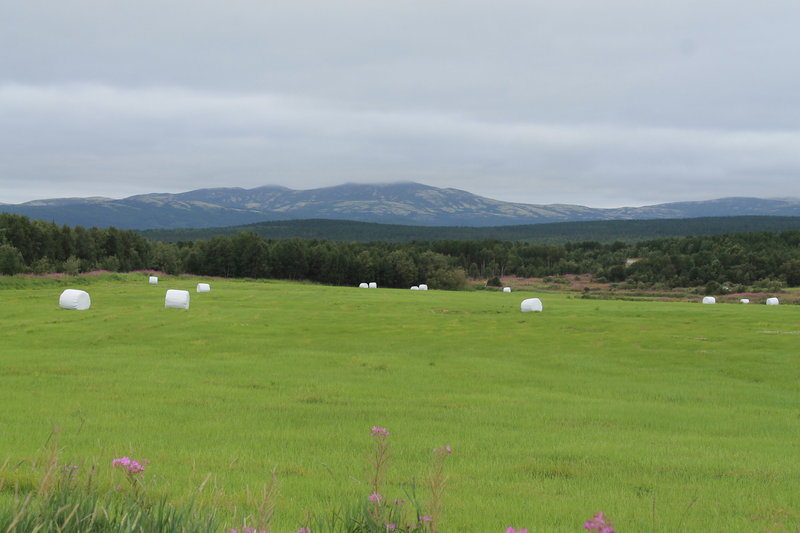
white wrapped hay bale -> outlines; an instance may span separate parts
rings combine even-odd
[[[410,290],[414,290],[418,291],[419,289],[419,287],[417,286],[412,286],[410,289]]]
[[[207,283],[198,283],[196,288],[196,292],[201,293],[211,292],[210,291],[210,285]]]
[[[165,308],[185,309],[189,309],[190,297],[190,293],[185,290],[174,290],[167,290],[165,300]]]
[[[149,284],[153,285],[157,285],[158,283],[158,277],[156,276],[150,276],[149,279]]]
[[[423,291],[427,291],[428,289],[428,288],[427,284],[420,284],[419,286],[419,290]]]
[[[377,283],[375,282],[371,282],[368,284],[368,288],[373,289],[377,288]]]
[[[67,289],[61,293],[59,300],[59,304],[61,308],[72,310],[86,310],[90,308],[91,304],[90,295],[86,292],[81,290]]]
[[[746,298],[742,298],[741,300],[740,298],[740,303],[745,304],[749,304],[750,302],[750,300]]]
[[[705,304],[714,304],[717,302],[716,301],[715,297],[707,296],[702,299],[702,303]]]
[[[366,283],[360,283],[359,286],[359,288],[369,288],[369,285]]]
[[[510,287],[504,287],[503,290],[504,293],[508,293],[512,292]]]
[[[775,297],[771,297],[766,299],[766,305],[779,305],[779,299]]]
[[[543,309],[542,303],[539,298],[530,298],[522,301],[521,306],[521,312],[541,312]]]

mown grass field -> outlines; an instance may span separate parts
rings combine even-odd
[[[293,283],[212,280],[212,293],[194,294],[195,278],[163,278],[158,286],[148,285],[146,274],[93,278],[71,286],[48,280],[0,282],[0,461],[11,458],[5,474],[24,480],[26,460],[39,456],[55,425],[64,462],[97,465],[111,484],[111,459],[125,455],[150,459],[146,480],[149,490],[187,499],[211,472],[204,502],[234,516],[246,512],[246,492],[259,490],[275,467],[281,487],[274,524],[278,531],[296,531],[309,511],[318,513],[368,497],[367,466],[373,424],[389,428],[392,453],[386,497],[399,499],[411,478],[423,487],[433,458],[432,448],[451,444],[443,532],[498,532],[511,525],[535,532],[576,532],[595,511],[605,511],[619,532],[799,531],[800,520],[800,306],[597,301],[550,293],[453,292],[342,288]],[[92,308],[83,312],[60,310],[57,297],[67,285],[91,292]],[[169,288],[192,290],[190,310],[163,309],[164,291]],[[534,295],[542,298],[544,313],[519,313],[519,301]]]

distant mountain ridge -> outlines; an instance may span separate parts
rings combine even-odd
[[[731,216],[800,216],[800,199],[725,198],[707,201],[669,203],[650,206],[603,209],[563,204],[542,205],[505,202],[479,196],[457,189],[443,189],[412,182],[386,184],[350,184],[307,190],[295,190],[278,186],[265,186],[252,189],[234,188],[201,189],[175,194],[158,193],[138,195],[122,199],[113,199],[100,197],[43,199],[20,204],[0,204],[0,210],[63,224],[131,229],[203,228],[252,224],[256,222],[307,219],[330,219],[395,224],[438,226],[468,226],[477,227],[583,221],[667,219]]]

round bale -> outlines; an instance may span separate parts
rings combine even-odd
[[[503,290],[504,293],[508,293],[512,292],[511,288],[509,287],[504,287]]]
[[[189,309],[190,295],[188,291],[184,290],[173,290],[171,289],[166,291],[165,304],[165,308],[185,309]]]
[[[521,306],[521,312],[541,312],[543,309],[542,303],[539,298],[530,298],[522,301]]]
[[[716,301],[715,297],[709,296],[707,296],[702,299],[702,303],[705,304],[714,304],[717,302]]]
[[[766,305],[779,305],[779,299],[775,297],[771,297],[766,299]]]
[[[86,310],[90,308],[91,304],[91,300],[89,294],[83,290],[67,289],[60,294],[59,303],[60,307],[69,310]]]
[[[158,283],[158,277],[156,276],[150,276],[149,279],[149,284],[153,285],[157,285]]]
[[[367,288],[369,287],[368,283],[360,283],[359,286],[359,288]]]
[[[740,303],[745,304],[749,304],[750,302],[750,300],[746,298],[742,298],[741,300],[740,298]]]
[[[368,288],[373,289],[377,288],[377,283],[375,282],[371,282],[368,284]]]
[[[210,285],[207,283],[198,283],[196,287],[196,292],[201,293],[211,292],[210,291]]]
[[[419,289],[419,287],[417,286],[412,286],[410,289],[410,290],[414,290],[418,291]]]
[[[419,286],[419,290],[426,291],[428,290],[428,288],[427,284],[420,284]]]

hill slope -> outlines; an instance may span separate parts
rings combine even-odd
[[[311,219],[315,218],[396,224],[440,226],[471,226],[475,227],[597,220],[654,219],[673,219],[708,216],[768,215],[773,216],[800,216],[800,200],[770,200],[750,198],[727,198],[703,202],[689,202],[609,209],[598,209],[581,206],[560,204],[543,205],[502,202],[455,189],[442,189],[415,183],[395,183],[374,185],[352,184],[303,191],[271,186],[252,189],[230,188],[203,189],[177,194],[145,194],[117,200],[105,198],[74,198],[41,200],[13,205],[0,205],[0,210],[64,224],[102,227],[115,226],[122,229],[200,228],[239,225],[270,220]]]

